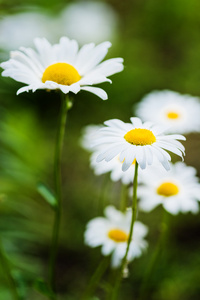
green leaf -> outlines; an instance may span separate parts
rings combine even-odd
[[[38,280],[37,278],[34,284],[34,287],[37,291],[43,295],[47,296],[49,300],[56,300],[55,295],[46,282],[42,279],[38,278]]]
[[[57,207],[57,200],[55,196],[49,189],[49,188],[42,183],[39,183],[37,186],[37,190],[42,197],[50,204],[52,208],[56,209]]]

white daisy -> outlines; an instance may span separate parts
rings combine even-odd
[[[104,160],[109,161],[118,155],[121,162],[123,162],[122,166],[122,170],[125,171],[129,168],[135,159],[142,169],[146,168],[146,165],[152,165],[155,161],[154,156],[163,165],[166,170],[170,170],[169,163],[171,158],[166,149],[182,157],[182,153],[184,153],[184,146],[176,140],[186,140],[182,135],[164,135],[162,127],[149,122],[142,123],[139,118],[131,118],[131,123],[125,123],[117,119],[110,120],[103,123],[108,126],[98,130],[101,134],[94,139],[93,143],[94,147],[101,147],[100,151],[101,151],[97,158],[97,162]]]
[[[180,212],[186,213],[190,211],[193,213],[197,213],[199,210],[199,205],[197,200],[200,200],[200,185],[197,177],[195,168],[187,166],[183,162],[178,162],[173,165],[171,163],[171,170],[167,172],[158,168],[151,168],[150,170],[146,171],[141,174],[141,180],[144,185],[138,187],[137,193],[140,199],[139,204],[139,208],[146,212],[150,211],[160,204],[162,204],[165,210],[172,214],[176,215]]]
[[[72,37],[78,41],[79,43],[84,44],[92,41],[96,43],[102,42],[106,39],[111,40],[117,34],[118,20],[119,22],[117,13],[112,6],[105,2],[95,1],[73,1],[64,8],[60,16],[61,25],[61,31],[64,32],[67,36]],[[78,19],[78,22],[73,21]]]
[[[91,86],[97,84],[104,82],[112,82],[107,77],[123,70],[123,58],[113,58],[100,63],[107,53],[111,43],[107,41],[96,46],[92,43],[84,45],[79,51],[77,42],[74,40],[70,40],[66,37],[61,37],[59,44],[52,45],[45,39],[37,38],[34,40],[36,51],[30,48],[21,47],[19,51],[15,51],[11,52],[11,59],[0,64],[4,70],[1,76],[9,77],[28,85],[21,88],[17,91],[17,94],[27,91],[32,90],[33,92],[38,89],[59,89],[66,94],[70,92],[77,93],[81,90],[88,91],[95,94],[104,100],[107,100],[107,94],[103,89]]]
[[[110,175],[111,180],[115,182],[116,181],[121,180],[123,184],[127,185],[133,182],[135,170],[135,160],[134,160],[129,169],[125,172],[122,171],[122,163],[119,158],[119,156],[114,157],[111,161],[107,162],[106,161],[102,161],[98,163],[96,160],[98,155],[99,155],[99,152],[95,152],[91,155],[90,164],[91,168],[94,170],[95,175],[101,175],[106,173],[111,172]]]
[[[112,253],[111,264],[113,268],[119,267],[125,255],[128,240],[132,213],[129,209],[125,214],[117,210],[112,206],[107,206],[104,212],[105,217],[98,217],[91,220],[87,225],[85,233],[85,243],[91,247],[102,246],[101,250],[102,254],[106,256]],[[136,221],[134,225],[133,236],[130,245],[128,256],[128,261],[130,261],[137,257],[141,256],[142,251],[146,249],[148,244],[144,239],[148,231],[148,228],[140,222]]]
[[[144,121],[149,121],[156,122],[163,125],[168,126],[169,132],[180,133],[200,132],[200,99],[189,95],[182,95],[176,92],[165,90],[163,91],[155,91],[145,96],[137,106],[136,109],[136,115],[140,117]]]
[[[45,36],[52,40],[57,40],[60,27],[57,23],[53,15],[48,15],[45,10],[42,10],[41,7],[37,8],[38,7],[32,7],[24,11],[19,13],[6,15],[1,15],[0,22],[0,48],[9,51],[13,49],[17,49],[21,45],[28,47],[33,45],[33,38],[37,36],[37,37],[41,37]]]

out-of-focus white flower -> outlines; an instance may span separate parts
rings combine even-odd
[[[99,43],[105,40],[113,40],[117,34],[118,23],[119,21],[116,11],[108,3],[88,1],[77,1],[67,5],[66,7],[62,8],[60,12],[50,14],[38,7],[27,7],[25,11],[14,14],[6,15],[0,15],[0,49],[8,51],[17,49],[22,45],[25,47],[33,47],[33,39],[36,37],[46,38],[53,43],[61,36],[68,36],[73,39],[75,39],[82,45],[90,42]]]
[[[142,123],[139,118],[131,118],[131,123],[125,123],[120,120],[115,119],[104,122],[107,127],[101,128],[97,137],[93,143],[94,147],[100,147],[99,154],[97,158],[97,162],[104,160],[108,162],[118,155],[121,162],[123,162],[122,167],[122,171],[126,171],[132,164],[135,158],[141,169],[145,169],[147,165],[151,165],[158,160],[166,170],[169,170],[169,161],[172,159],[166,150],[174,153],[182,157],[182,153],[184,153],[184,146],[176,140],[186,140],[182,135],[165,135],[162,127],[149,122]]]
[[[60,16],[61,27],[61,31],[63,34],[75,39],[81,44],[84,44],[89,42],[93,42],[97,43],[101,42],[105,40],[112,40],[116,34],[118,25],[118,17],[114,9],[108,4],[104,2],[82,1],[77,1],[68,5],[62,12]]]
[[[92,146],[92,142],[94,138],[95,138],[98,133],[98,130],[104,126],[100,125],[88,125],[83,128],[81,137],[80,142],[81,147],[88,151],[94,151],[93,147]]]
[[[113,206],[109,206],[105,208],[105,217],[99,217],[95,218],[88,222],[85,233],[85,243],[91,247],[102,246],[101,250],[102,254],[106,256],[112,254],[111,264],[113,268],[119,267],[125,254],[127,247],[127,242],[128,240],[131,221],[132,211],[127,209],[127,213],[123,213],[117,210]],[[148,244],[144,239],[149,229],[145,225],[140,222],[136,221],[134,227],[133,234],[127,258],[129,262],[135,258],[141,256],[142,252],[146,249]]]
[[[154,91],[144,97],[141,101],[137,106],[136,111],[136,115],[140,117],[144,121],[151,121],[168,127],[168,132],[179,133],[183,134],[187,133],[200,131],[200,99],[189,95],[182,95],[176,92],[166,90],[162,91]]]
[[[59,28],[60,27],[56,20],[53,16],[50,16],[44,12],[37,10],[27,10],[29,11],[19,13],[12,15],[5,15],[0,18],[0,48],[4,50],[9,51],[14,49],[18,49],[22,45],[25,47],[33,46],[33,39],[36,37],[45,37],[53,42],[57,40],[58,36]]]
[[[123,70],[123,58],[114,58],[102,62],[112,43],[108,42],[101,43],[95,47],[95,43],[85,44],[79,51],[78,44],[75,40],[71,40],[66,37],[61,37],[59,44],[51,45],[44,37],[43,39],[37,38],[34,40],[36,51],[30,48],[21,47],[19,51],[15,51],[11,52],[11,57],[8,61],[1,63],[1,66],[4,70],[1,76],[10,77],[17,81],[27,84],[27,85],[19,89],[17,94],[30,90],[35,91],[38,89],[45,89],[52,90],[59,89],[65,94],[72,92],[76,94],[81,90],[88,91],[95,94],[105,101],[107,98],[107,94],[103,89],[92,86],[104,82],[112,82],[108,77]]]
[[[173,165],[171,163],[170,171],[166,172],[165,170],[159,168],[153,167],[149,169],[142,172],[141,177],[142,186],[138,186],[137,194],[140,199],[139,204],[139,208],[144,211],[148,212],[152,210],[161,203],[165,210],[172,214],[176,215],[180,212],[185,213],[191,211],[192,213],[196,213],[199,211],[199,207],[198,200],[200,200],[200,185],[197,177],[195,168],[186,165],[182,162],[178,162]]]
[[[129,169],[125,172],[122,171],[122,163],[119,158],[119,156],[114,157],[111,161],[107,162],[105,161],[97,162],[96,160],[98,156],[99,152],[94,152],[91,156],[90,164],[92,169],[94,170],[95,175],[101,175],[110,172],[110,177],[112,181],[116,181],[121,180],[123,184],[127,185],[133,182],[135,170],[135,159]]]

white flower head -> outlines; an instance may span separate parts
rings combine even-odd
[[[200,132],[200,99],[189,95],[182,95],[176,92],[165,90],[163,91],[155,91],[145,96],[137,106],[135,111],[136,115],[140,117],[144,121],[150,121],[161,124],[168,127],[168,132],[179,133],[183,134],[193,132]]]
[[[92,41],[98,43],[103,41],[106,39],[111,40],[116,35],[118,24],[118,17],[116,12],[111,5],[105,2],[95,1],[75,1],[72,3],[68,4],[61,14],[60,17],[62,31],[64,31],[67,36],[75,38],[78,42],[82,44],[87,43]],[[76,19],[79,22],[75,22]]]
[[[49,15],[43,10],[42,11],[40,6],[40,8],[35,7],[31,7],[26,11],[14,14],[8,15],[4,15],[0,17],[0,48],[5,49],[3,50],[9,51],[13,49],[17,49],[20,45],[24,45],[26,47],[33,46],[33,40],[35,36],[41,37],[45,36],[50,39],[54,41],[58,38],[57,34],[59,31],[59,27],[56,21],[56,19]]]
[[[165,210],[172,214],[176,215],[180,212],[184,213],[189,212],[196,213],[199,211],[199,207],[198,200],[200,200],[200,185],[196,176],[196,172],[195,168],[186,165],[182,162],[178,162],[173,165],[171,163],[171,168],[169,172],[167,172],[163,169],[161,170],[155,167],[145,171],[141,175],[141,182],[143,182],[143,186],[138,186],[137,194],[140,199],[139,204],[139,208],[144,211],[148,212],[152,210],[157,206],[162,204]]]
[[[15,51],[11,52],[11,57],[8,61],[1,63],[1,66],[4,70],[2,76],[14,78],[12,79],[27,84],[18,90],[17,94],[30,90],[35,91],[38,89],[45,89],[52,90],[59,89],[66,94],[70,92],[77,94],[81,89],[95,94],[105,101],[107,98],[107,94],[103,89],[91,86],[97,84],[104,82],[112,82],[107,77],[123,70],[123,58],[114,58],[101,62],[107,53],[111,43],[109,42],[104,42],[95,47],[95,43],[86,44],[80,49],[78,48],[78,44],[75,40],[71,40],[63,36],[58,44],[52,45],[44,38],[37,38],[34,40],[36,51],[30,48],[21,47],[19,51]]]
[[[106,127],[100,129],[101,135],[97,136],[93,143],[94,147],[101,146],[100,153],[97,158],[97,162],[104,160],[108,162],[116,156],[119,155],[120,162],[123,162],[122,167],[122,171],[126,171],[132,164],[135,158],[141,169],[145,169],[147,165],[151,165],[158,160],[166,170],[170,170],[169,161],[172,159],[166,150],[174,153],[181,157],[184,152],[184,147],[178,140],[185,140],[185,137],[181,135],[165,135],[162,127],[149,122],[142,123],[139,118],[131,118],[131,123],[125,123],[117,119],[110,120],[105,122]]]
[[[85,233],[85,243],[91,247],[102,246],[101,250],[102,254],[106,256],[112,254],[111,264],[113,268],[119,267],[126,252],[128,240],[132,214],[131,210],[127,210],[127,212],[123,213],[117,210],[113,206],[109,206],[104,209],[105,217],[99,217],[95,218],[88,222]],[[146,249],[148,244],[144,239],[148,231],[148,229],[145,225],[140,222],[136,221],[134,225],[133,234],[128,254],[128,260],[129,262],[135,258],[141,256],[142,252]]]
[[[96,161],[99,154],[99,152],[94,152],[91,156],[90,161],[90,165],[91,167],[94,171],[95,175],[101,175],[110,172],[110,179],[115,182],[119,180],[125,185],[127,185],[131,183],[133,183],[135,170],[135,160],[134,160],[129,169],[125,172],[122,171],[122,163],[119,158],[119,156],[114,157],[113,159],[108,162],[104,161],[98,162]],[[139,177],[138,180],[139,182]]]

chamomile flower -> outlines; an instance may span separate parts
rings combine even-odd
[[[0,20],[0,48],[5,49],[3,50],[9,51],[13,49],[17,49],[20,45],[24,45],[26,47],[32,46],[34,36],[41,37],[45,36],[51,40],[55,40],[58,38],[57,34],[61,27],[57,24],[57,20],[52,15],[48,15],[46,11],[36,7],[32,7],[24,11],[19,13],[7,15],[1,15]]]
[[[155,91],[145,96],[137,106],[136,111],[136,115],[140,117],[144,121],[150,121],[162,124],[165,126],[168,126],[170,132],[183,134],[193,132],[200,132],[200,99],[189,95],[182,95],[176,92],[165,90],[163,91]]]
[[[96,43],[102,42],[106,39],[111,40],[115,37],[118,27],[118,17],[117,13],[114,9],[109,3],[100,1],[73,1],[66,6],[62,11],[60,18],[62,26],[61,27],[62,33],[64,30],[67,36],[75,38],[80,44],[84,44],[92,41]],[[74,20],[78,20],[78,22],[74,22]]]
[[[113,182],[120,180],[125,185],[129,185],[127,184],[133,183],[135,170],[135,160],[134,160],[129,169],[125,172],[122,171],[122,162],[120,161],[119,156],[114,157],[111,161],[107,162],[106,161],[102,161],[98,163],[96,160],[99,153],[100,152],[95,152],[91,155],[90,164],[91,167],[94,171],[95,175],[101,175],[110,172],[110,177]]]
[[[37,38],[34,40],[36,51],[30,48],[21,47],[19,51],[15,51],[11,52],[11,59],[0,64],[4,70],[1,76],[10,77],[27,85],[18,90],[17,94],[30,90],[35,91],[38,89],[45,89],[52,90],[59,89],[65,94],[72,92],[76,94],[81,90],[88,91],[95,94],[105,101],[107,98],[107,94],[103,89],[92,86],[90,86],[104,82],[112,82],[107,77],[123,70],[123,58],[114,58],[101,62],[107,53],[111,43],[107,41],[96,46],[92,43],[84,45],[79,51],[78,44],[75,40],[70,40],[66,37],[61,37],[59,44],[52,45],[44,38]]]
[[[195,168],[188,166],[182,162],[178,162],[173,165],[171,163],[171,168],[169,172],[167,172],[158,168],[152,168],[146,171],[141,174],[143,185],[138,187],[138,191],[137,192],[140,199],[139,204],[139,208],[144,211],[148,212],[152,210],[159,205],[163,205],[164,209],[170,213],[175,215],[180,212],[184,213],[189,212],[196,213],[199,211],[199,207],[198,200],[200,201],[200,185],[197,177]]]
[[[181,135],[165,135],[162,127],[149,122],[142,123],[139,118],[131,118],[131,123],[125,123],[117,119],[109,120],[104,123],[107,127],[100,129],[101,135],[99,134],[93,143],[94,147],[101,146],[100,153],[97,157],[97,163],[103,160],[108,161],[119,155],[120,162],[123,162],[122,167],[122,171],[126,171],[132,164],[135,158],[141,169],[145,169],[147,165],[151,165],[158,160],[166,170],[170,170],[169,161],[172,159],[166,150],[173,152],[181,157],[184,152],[184,146],[177,140],[185,140],[185,137]]]
[[[102,246],[101,250],[102,254],[106,256],[112,254],[111,262],[111,266],[114,268],[119,267],[125,254],[127,247],[127,242],[129,237],[129,233],[131,221],[132,211],[127,209],[127,213],[123,213],[117,210],[112,206],[107,206],[104,211],[105,217],[99,217],[95,218],[88,222],[85,233],[85,243],[91,247],[95,247]],[[148,229],[145,225],[140,222],[136,221],[134,227],[133,234],[128,254],[128,261],[130,262],[135,258],[141,256],[142,252],[147,248],[147,242],[143,239],[147,235]]]

